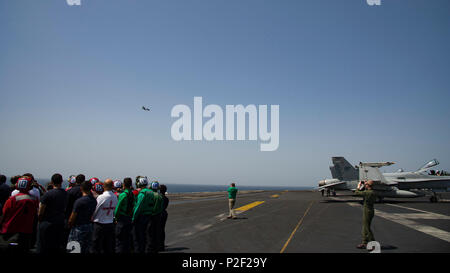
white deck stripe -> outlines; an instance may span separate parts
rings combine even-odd
[[[414,221],[406,219],[410,217],[414,217],[414,219],[419,219],[415,216],[411,216],[415,214],[408,213],[404,214],[398,213],[388,213],[375,209],[375,215],[397,223],[416,230],[420,232],[424,233],[442,240],[446,241],[450,243],[450,232],[445,231],[434,227],[418,223]],[[441,215],[439,219],[443,219],[448,220],[447,216],[433,213],[425,212],[428,216],[426,217],[436,217],[436,215]],[[361,207],[361,205],[354,203],[347,202],[348,205],[355,207]],[[435,218],[420,218],[423,219],[437,219]],[[416,210],[415,208],[411,210]]]
[[[439,214],[427,211],[414,208],[407,207],[399,205],[393,204],[385,204],[387,205],[395,207],[398,207],[404,209],[415,211],[428,214],[432,215],[436,215],[436,217],[448,217],[445,215]]]
[[[423,213],[392,213],[393,216],[406,218],[409,219],[415,219],[434,220],[450,220],[450,216],[443,215],[437,214],[431,213],[433,214]]]

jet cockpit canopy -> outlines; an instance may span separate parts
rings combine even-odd
[[[435,159],[432,160],[428,162],[419,169],[418,171],[425,171],[435,166],[439,165],[439,162]]]

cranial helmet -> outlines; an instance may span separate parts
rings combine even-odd
[[[92,188],[92,191],[96,192],[98,194],[102,194],[104,192],[103,183],[99,182],[97,182],[97,184],[96,182]]]
[[[122,188],[122,181],[120,180],[116,180],[113,182],[114,188],[118,189],[116,188]]]
[[[151,189],[154,190],[158,190],[159,188],[159,182],[157,181],[153,181],[151,185]]]
[[[147,177],[145,177],[141,176],[137,178],[136,185],[138,187],[146,187],[148,185],[148,181]]]
[[[76,183],[76,176],[75,175],[71,175],[68,180],[70,186],[71,185],[72,185]]]
[[[16,188],[21,192],[25,193],[29,191],[31,189],[32,185],[32,178],[27,176],[19,178],[16,184]]]
[[[94,177],[89,180],[93,186],[100,181],[99,180],[99,179],[95,177]]]

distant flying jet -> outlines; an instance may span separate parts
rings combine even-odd
[[[142,105],[142,109],[146,111],[150,111],[150,109],[143,106]]]

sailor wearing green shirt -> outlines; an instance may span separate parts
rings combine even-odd
[[[151,190],[147,193],[151,200],[150,205],[152,209],[149,224],[147,230],[147,238],[146,253],[157,253],[160,247],[161,231],[162,227],[161,226],[162,222],[161,221],[161,214],[163,210],[163,199],[162,195],[158,191],[160,186],[158,181],[153,181],[150,186]]]
[[[134,194],[133,194],[131,189],[132,185],[132,179],[128,177],[124,179],[123,187],[123,191],[118,197],[118,202],[114,212],[114,216],[116,221],[116,226],[115,230],[116,238],[116,253],[129,253],[130,251],[132,236],[131,238],[132,224],[132,219],[135,200]]]
[[[147,177],[141,176],[137,176],[136,179],[136,185],[139,189],[139,192],[137,196],[132,217],[132,221],[134,224],[134,243],[135,253],[144,253],[147,241],[147,235],[146,230],[152,214],[153,209],[152,202],[152,195],[147,194],[151,192],[147,187],[148,185],[148,181]]]
[[[236,197],[238,190],[235,186],[235,183],[231,183],[231,184],[227,191],[228,191],[229,209],[229,216],[226,218],[231,219],[236,219],[236,217],[234,211],[235,201],[236,203]]]
[[[355,192],[356,195],[364,197],[363,214],[362,240],[362,244],[358,245],[357,248],[362,249],[366,249],[367,243],[375,240],[374,236],[370,227],[372,220],[374,216],[374,204],[376,200],[376,195],[373,189],[373,180],[368,180],[367,182],[359,181],[358,188]]]

